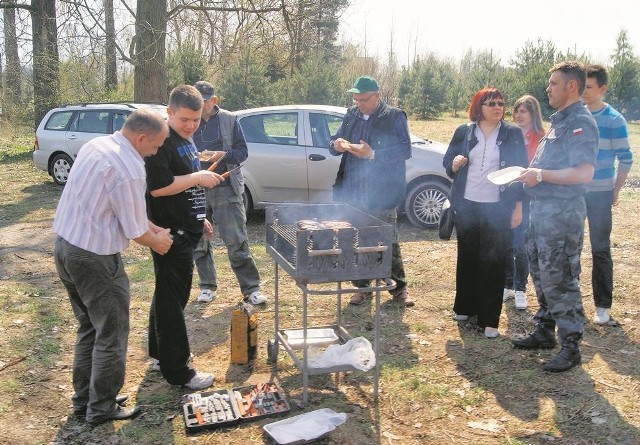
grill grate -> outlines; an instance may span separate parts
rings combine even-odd
[[[385,278],[390,276],[391,258],[392,226],[357,209],[344,205],[307,205],[292,204],[268,207],[266,215],[267,237],[267,252],[292,276],[302,284],[364,279]],[[337,220],[347,222],[350,227],[311,229],[298,227],[298,221],[311,220]]]

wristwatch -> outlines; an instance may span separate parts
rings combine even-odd
[[[542,169],[538,169],[536,175],[536,181],[539,183],[543,181],[542,174]]]

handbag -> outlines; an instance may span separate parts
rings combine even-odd
[[[455,224],[455,214],[454,210],[451,206],[449,199],[447,199],[443,204],[439,222],[439,238],[442,240],[450,240]]]

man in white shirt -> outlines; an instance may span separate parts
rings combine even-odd
[[[129,283],[120,254],[132,239],[160,254],[166,253],[173,243],[170,232],[148,221],[145,202],[146,176],[143,157],[155,154],[168,135],[168,127],[161,115],[150,109],[138,109],[129,116],[121,130],[112,135],[95,138],[81,148],[59,202],[54,219],[53,230],[58,235],[55,244],[55,260],[57,271],[68,293],[72,308],[79,323],[76,339],[73,368],[74,413],[92,424],[132,418],[141,412],[138,406],[128,409],[121,406],[127,396],[116,396],[124,383],[129,325]]]

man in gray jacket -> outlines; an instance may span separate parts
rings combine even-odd
[[[204,101],[201,123],[193,136],[193,140],[200,154],[202,167],[207,170],[213,163],[217,163],[214,172],[220,174],[230,172],[229,180],[222,183],[217,187],[206,190],[207,217],[211,219],[227,248],[231,267],[237,278],[244,299],[254,305],[265,303],[268,299],[260,292],[260,276],[248,245],[246,227],[246,214],[244,206],[244,180],[239,165],[249,156],[245,139],[235,115],[218,107],[219,98],[215,94],[213,85],[205,81],[198,81],[194,86],[200,93]],[[217,279],[211,244],[211,233],[205,233],[194,252],[194,259],[199,277],[199,284],[201,291],[198,297],[198,302],[208,302],[214,300],[217,287]]]

